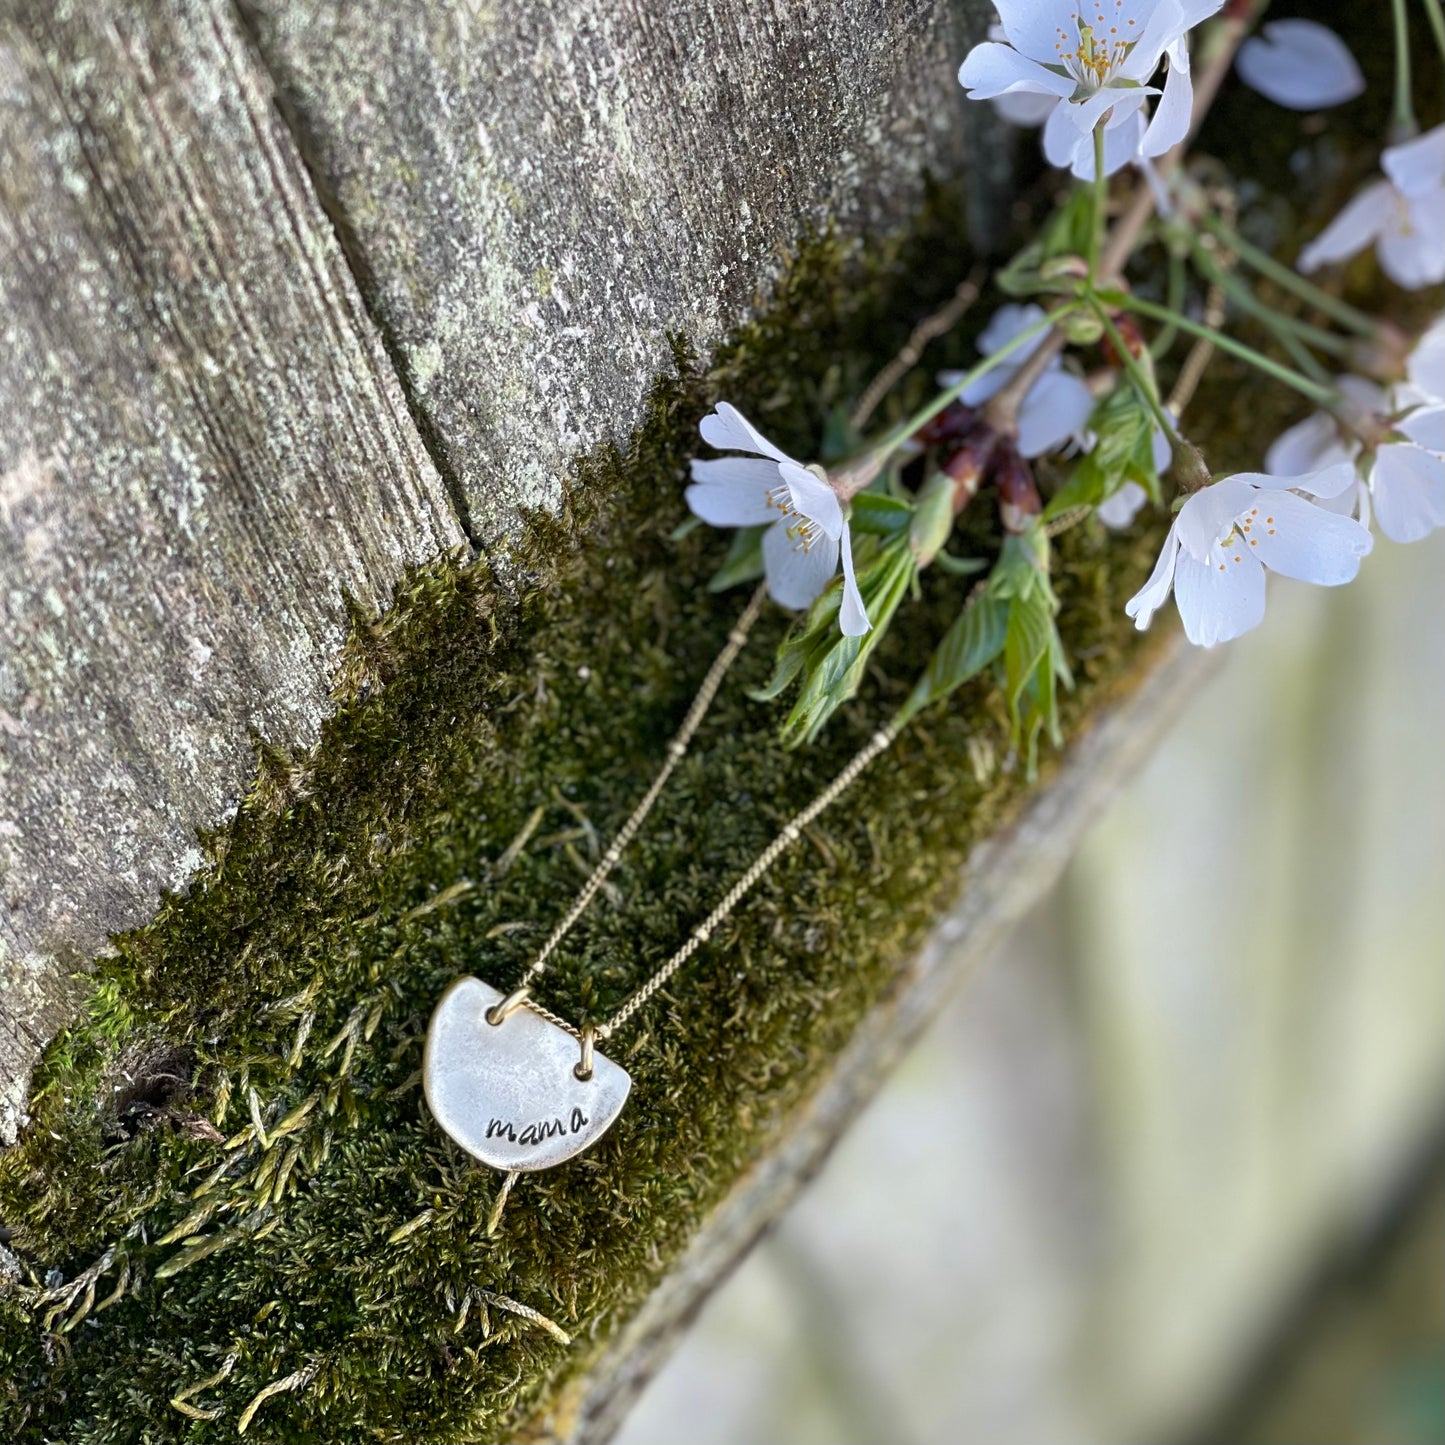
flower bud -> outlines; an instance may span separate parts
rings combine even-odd
[[[926,447],[940,446],[961,439],[973,425],[976,419],[975,409],[960,400],[955,400],[914,434],[917,441]]]
[[[978,422],[960,442],[947,453],[942,463],[942,471],[953,483],[952,515],[958,516],[978,492],[999,441],[997,433],[986,424]]]
[[[1110,317],[1116,330],[1128,349],[1129,355],[1135,360],[1141,360],[1147,349],[1141,330],[1133,317],[1123,313]],[[1123,369],[1125,363],[1112,337],[1106,334],[1100,339],[1100,349],[1106,363],[1116,369]]]
[[[1104,329],[1102,321],[1092,313],[1082,311],[1073,313],[1061,321],[1060,326],[1069,343],[1076,345],[1092,345],[1104,336]]]
[[[1174,444],[1172,471],[1181,496],[1187,497],[1211,484],[1213,477],[1198,448],[1185,438],[1182,433],[1177,435]]]
[[[954,522],[954,480],[945,473],[940,471],[932,473],[917,495],[915,512],[909,528],[909,544],[920,570],[928,566],[946,543]]]
[[[1042,504],[1030,466],[1010,444],[1000,447],[992,469],[992,473],[998,492],[1000,516],[1006,531],[1013,534],[1019,534],[1027,530],[1032,520],[1042,514]]]

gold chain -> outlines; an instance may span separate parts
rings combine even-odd
[[[529,986],[546,968],[556,949],[579,920],[650,813],[708,711],[726,675],[742,649],[765,601],[766,587],[760,584],[709,670],[678,731],[668,745],[664,763],[568,910],[541,946],[508,999],[494,1011],[497,1022],[515,1007],[522,1006],[582,1042],[584,1032],[531,997]],[[823,791],[792,817],[684,943],[605,1021],[590,1031],[600,1041],[611,1037],[686,963],[816,817],[829,807],[898,735],[892,724],[878,730]]]

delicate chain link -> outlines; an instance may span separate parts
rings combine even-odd
[[[744,645],[766,597],[766,585],[760,583],[708,672],[680,728],[668,745],[664,763],[639,803],[625,823],[578,895],[569,911],[553,930],[523,974],[520,985],[526,985],[544,970],[553,952],[580,918],[647,817],[704,718],[726,674]]]
[[[876,757],[890,746],[897,736],[897,728],[890,724],[878,730],[824,790],[790,820],[680,948],[640,987],[632,994],[609,1020],[596,1028],[596,1036],[601,1039],[609,1038],[621,1027],[684,965],[759,881],[765,876],[779,856],[801,837],[802,830],[835,801]]]
[[[543,972],[552,954],[581,917],[648,816],[707,713],[725,677],[744,646],[766,598],[766,583],[760,583],[707,673],[677,733],[668,744],[664,763],[631,815],[627,819],[566,914],[554,928],[522,976],[518,987],[524,987]],[[528,996],[523,1003],[534,1013],[580,1040],[582,1032]]]

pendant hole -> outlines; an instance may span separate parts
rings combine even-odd
[[[530,991],[524,984],[493,1006],[484,1011],[484,1017],[491,1026],[500,1026],[513,1013],[525,1005],[530,995]]]
[[[580,1081],[587,1082],[593,1078],[593,1070],[589,1068],[584,1069],[580,1062],[573,1067],[574,1076]]]

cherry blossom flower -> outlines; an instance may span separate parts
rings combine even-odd
[[[1065,369],[1060,358],[1056,356],[1025,396],[1018,415],[1018,451],[1024,458],[1034,458],[1058,447],[1083,431],[1096,402],[1086,383]],[[1046,316],[1042,308],[1034,304],[1008,304],[996,311],[977,340],[982,355],[989,356]],[[962,391],[961,400],[976,407],[1003,389],[1037,348],[1043,343],[1048,332],[1041,331],[1035,340],[1022,346],[1004,361]],[[938,378],[940,386],[953,387],[963,378],[963,372],[944,372]]]
[[[1352,581],[1373,540],[1367,527],[1312,503],[1296,491],[1332,499],[1353,486],[1354,468],[1346,462],[1311,474],[1284,478],[1248,472],[1222,479],[1188,497],[1176,518],[1151,577],[1124,609],[1144,631],[1172,589],[1189,641],[1205,647],[1236,638],[1259,624],[1265,612],[1265,570],[1319,585],[1333,586]]]
[[[1279,105],[1304,112],[1337,106],[1360,95],[1366,89],[1363,74],[1348,46],[1335,32],[1316,22],[1304,19],[1285,19],[1263,25],[1262,36],[1247,38],[1236,57],[1236,70],[1243,82]]]
[[[1445,436],[1445,404],[1411,405],[1410,388],[1398,387],[1393,394],[1362,378],[1344,375],[1336,383],[1350,412],[1377,425],[1386,439],[1370,448],[1332,413],[1318,412],[1289,428],[1272,445],[1264,458],[1266,471],[1279,477],[1348,463],[1353,475],[1353,485],[1320,504],[1345,515],[1355,515],[1368,527],[1372,519],[1390,540],[1399,543],[1418,541],[1445,524]],[[1392,422],[1390,416],[1408,406],[1412,408]]]
[[[1102,123],[1106,174],[1138,158],[1161,156],[1184,138],[1188,130],[1193,96],[1185,34],[1220,8],[1224,0],[995,0],[1005,41],[987,40],[972,49],[960,69],[959,80],[973,99],[1013,98],[1007,107],[1019,115],[1044,120],[1044,151],[1051,164],[1067,166],[1081,179],[1094,178],[1093,131]],[[1162,92],[1148,83],[1166,58],[1169,69]],[[1023,96],[1036,96],[1051,102],[1045,115],[1043,106],[1024,108]],[[1146,124],[1146,106],[1153,95],[1160,99]]]
[[[715,448],[748,454],[691,462],[692,485],[685,492],[690,511],[710,525],[722,527],[768,526],[761,545],[769,593],[782,607],[805,609],[824,591],[842,563],[844,583],[839,619],[842,632],[852,637],[871,629],[854,571],[849,525],[840,503],[821,468],[805,467],[764,438],[730,403],[722,402],[700,422],[701,437]]]
[[[1307,274],[1326,264],[1346,260],[1373,243],[1381,267],[1390,278],[1403,287],[1414,289],[1445,281],[1445,128],[1445,124],[1405,143],[1383,150],[1382,165],[1386,178],[1367,185],[1299,256],[1299,269]]]

